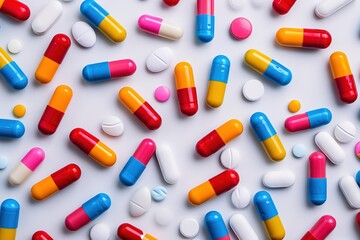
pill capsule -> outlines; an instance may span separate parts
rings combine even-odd
[[[294,28],[282,28],[277,31],[276,36],[276,40],[279,45],[289,47],[313,48],[322,48],[322,49],[326,48],[331,44],[332,38],[329,32],[325,30],[319,29]]]
[[[331,122],[332,118],[332,113],[326,108],[322,108],[314,110],[313,110],[300,114],[294,115],[290,117],[285,120],[285,129],[290,132],[295,132],[308,129],[316,128],[327,124]]]
[[[35,232],[32,237],[32,240],[53,240],[53,238],[46,232],[41,230],[36,232]]]
[[[259,240],[259,238],[254,230],[250,224],[244,216],[240,214],[234,214],[230,219],[230,225],[231,227],[238,239],[245,240]]]
[[[45,109],[41,118],[38,124],[38,128],[40,132],[46,135],[50,135],[54,133],[57,129],[71,100],[73,95],[72,90],[69,86],[65,85],[59,85],[55,90],[48,104]]]
[[[263,185],[268,188],[283,188],[292,186],[295,182],[296,179],[294,174],[292,171],[286,170],[281,170],[279,171],[270,171],[263,175],[262,180]]]
[[[230,190],[238,184],[240,180],[238,173],[234,170],[226,170],[221,173],[217,175],[205,182],[190,190],[188,194],[188,201],[194,205],[199,205],[225,192]]]
[[[13,171],[11,172],[8,181],[13,185],[19,185],[25,181],[30,175],[40,164],[44,159],[45,158],[45,154],[44,150],[38,147],[34,147],[23,157],[21,161]]]
[[[316,144],[319,148],[327,157],[333,164],[341,164],[346,159],[346,155],[344,151],[340,146],[329,133],[325,132],[319,132],[315,137],[315,142]]]
[[[296,0],[274,0],[272,5],[275,12],[276,11],[278,14],[282,15],[287,14],[294,4],[295,4]]]
[[[335,218],[329,215],[325,215],[321,217],[315,224],[301,239],[302,240],[323,240],[333,231],[336,226],[336,222]]]
[[[28,6],[23,3],[19,1],[9,0],[4,0],[0,1],[0,12],[15,19],[19,21],[26,21],[30,16],[30,10]]]
[[[125,29],[104,9],[95,1],[91,0],[86,0],[81,4],[80,9],[81,14],[96,28],[101,31],[104,35],[114,42],[120,42],[125,40],[127,34]]]
[[[356,100],[358,95],[357,90],[356,84],[352,73],[350,67],[346,54],[342,52],[338,51],[333,53],[330,57],[329,61],[332,74],[333,78],[335,82],[338,95],[341,101],[348,104],[352,103]]]
[[[33,185],[31,189],[31,194],[34,199],[39,200],[43,200],[47,198],[53,194],[63,189],[76,181],[80,178],[81,174],[81,170],[78,165],[74,164],[70,164],[53,173],[49,176],[40,181]]]
[[[25,126],[20,121],[16,120],[4,119],[0,119],[0,138],[19,138],[23,136],[25,132]]]
[[[222,105],[225,94],[226,87],[228,80],[230,68],[230,61],[226,56],[222,55],[217,55],[213,60],[209,79],[208,86],[207,96],[206,101],[207,105],[211,107],[216,108]]]
[[[166,21],[161,18],[149,15],[143,15],[139,17],[138,22],[138,27],[142,30],[150,34],[158,36],[172,40],[177,40],[181,38],[183,34],[183,30],[181,28]]]
[[[26,87],[28,83],[28,79],[26,76],[17,64],[11,58],[6,52],[3,48],[0,47],[0,75],[7,83],[12,88],[16,90],[20,90],[25,88]]]
[[[132,75],[136,70],[136,66],[135,62],[130,59],[122,59],[124,60],[119,60],[108,62],[102,62],[98,63],[90,64],[84,67],[82,71],[82,74],[84,78],[87,82],[99,82],[118,78]]]
[[[76,128],[71,131],[69,137],[71,142],[77,146],[81,150],[86,154],[96,161],[96,162],[105,167],[109,167],[115,164],[116,160],[116,153],[97,138],[85,130],[81,128]]]
[[[360,227],[360,211],[356,216],[356,221],[359,227]]]
[[[164,3],[169,6],[174,6],[178,4],[180,0],[163,0]]]
[[[357,184],[355,179],[351,176],[343,176],[339,181],[339,186],[343,194],[349,205],[353,208],[360,208],[360,189]]]
[[[16,238],[16,232],[18,225],[19,216],[20,210],[20,206],[18,202],[16,200],[12,199],[7,199],[2,202],[0,212],[0,239],[3,240],[15,240]]]
[[[315,10],[316,15],[320,18],[324,18],[329,16],[333,14],[350,3],[354,1],[352,0],[325,0],[321,1],[316,5]]]
[[[124,87],[119,91],[118,96],[119,99],[128,110],[134,115],[150,130],[155,130],[157,129],[161,126],[162,120],[159,114],[154,110],[150,104],[146,101],[133,89],[129,87]]]
[[[152,139],[146,138],[139,144],[139,145],[134,154],[130,157],[128,161],[122,170],[119,175],[119,179],[123,184],[127,186],[131,186],[134,185],[141,175],[144,170],[145,170],[146,166],[150,160],[156,149],[156,145],[154,141]]]
[[[230,236],[225,224],[225,223],[220,213],[216,211],[211,211],[206,214],[204,218],[204,222],[210,236],[210,240],[230,240]]]
[[[243,126],[241,122],[239,120],[235,119],[231,119],[219,127],[212,131],[196,143],[196,150],[198,154],[204,157],[207,157],[216,152],[221,148],[226,145],[226,144],[240,135],[243,131]]]
[[[156,240],[158,239],[154,237],[149,234],[145,233],[140,229],[128,223],[123,223],[118,227],[117,234],[120,239],[125,240]]]
[[[292,79],[292,75],[291,71],[273,59],[258,51],[254,49],[249,49],[245,54],[245,63],[261,75],[279,85],[284,86],[290,83],[291,79]]]
[[[173,153],[169,146],[165,145],[161,145],[156,148],[156,157],[158,161],[162,175],[165,181],[169,184],[174,184],[179,180],[180,176],[179,170]]]
[[[312,203],[316,205],[321,205],[326,201],[327,197],[327,189],[326,166],[326,158],[324,154],[320,152],[313,152],[309,157],[309,161],[308,166],[309,166],[308,189],[308,200]]]
[[[210,42],[214,37],[215,26],[214,5],[214,0],[197,0],[197,5],[196,26],[196,35],[197,39],[201,42],[206,43]]]
[[[275,240],[280,240],[284,238],[285,236],[285,230],[283,226],[277,210],[275,205],[272,199],[270,194],[266,191],[260,191],[255,194],[255,195],[253,200],[258,213],[259,218],[263,221],[264,224],[270,239]]]
[[[105,211],[109,209],[111,205],[111,200],[107,194],[103,193],[99,193],[84,203],[82,204],[83,205],[68,215],[65,220],[65,225],[67,229],[71,231],[75,231],[79,229],[91,221],[95,219],[105,212]]]
[[[256,112],[251,116],[250,121],[252,127],[260,143],[261,143],[267,154],[271,159],[275,161],[279,161],[284,159],[286,155],[286,151],[280,139],[267,116],[261,112]]]

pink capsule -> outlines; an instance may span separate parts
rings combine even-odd
[[[309,167],[308,190],[308,200],[312,203],[316,205],[320,205],[324,203],[326,201],[327,197],[327,189],[326,166],[326,157],[323,153],[319,152],[313,152],[309,157]]]
[[[183,30],[179,27],[165,21],[161,18],[149,15],[142,15],[138,20],[138,25],[140,29],[150,34],[166,38],[172,40],[176,40],[181,38],[183,34]]]
[[[329,215],[325,215],[321,217],[316,223],[301,239],[302,240],[324,240],[333,230],[336,226],[336,222],[335,218]]]

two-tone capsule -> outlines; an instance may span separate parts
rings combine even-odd
[[[243,125],[239,120],[235,119],[231,119],[219,127],[212,131],[197,142],[196,146],[196,150],[198,154],[204,157],[207,157],[216,152],[225,145],[232,140],[239,136],[243,131]]]
[[[327,124],[331,122],[332,118],[332,113],[326,108],[320,108],[303,113],[292,116],[286,119],[284,125],[286,130],[290,132],[295,132],[319,127]]]
[[[279,45],[289,47],[312,48],[318,48],[325,49],[331,44],[332,38],[329,32],[325,30],[319,29],[294,28],[280,28],[276,34],[276,40]]]
[[[156,240],[158,239],[154,237],[149,234],[145,233],[140,229],[128,223],[123,223],[118,227],[117,232],[118,237],[123,240]]]
[[[19,1],[9,0],[3,0],[1,1],[0,2],[0,12],[19,21],[26,21],[30,16],[30,11],[29,7],[25,4]]]
[[[3,240],[15,240],[16,238],[16,230],[17,230],[20,211],[20,206],[18,202],[14,199],[7,199],[2,202],[0,210],[0,239]]]
[[[188,200],[191,204],[195,205],[199,205],[223,193],[228,191],[234,187],[239,183],[240,179],[238,173],[234,170],[226,170],[221,173],[217,175],[205,182],[190,190],[188,194]]]
[[[333,53],[330,57],[329,61],[332,74],[333,78],[335,82],[338,95],[341,101],[348,104],[352,103],[357,99],[358,95],[356,84],[352,73],[350,67],[346,54],[342,52],[338,51]]]
[[[287,14],[294,4],[295,4],[296,0],[274,0],[272,6],[274,10],[275,11],[279,14],[282,15]]]
[[[156,145],[154,141],[151,139],[147,138],[143,140],[142,141],[134,153],[130,158],[120,173],[119,178],[122,183],[127,186],[131,186],[134,185],[141,175],[145,169],[147,165],[154,153],[156,149]]]
[[[126,108],[134,115],[150,130],[155,130],[159,128],[161,126],[162,120],[159,114],[153,109],[151,105],[140,96],[135,90],[130,87],[124,87],[119,91],[118,96],[119,99]]]
[[[228,81],[230,69],[230,61],[226,56],[222,55],[218,55],[213,59],[209,80],[207,94],[206,102],[208,106],[215,108],[216,108],[222,105],[225,94],[226,86]]]
[[[285,230],[282,223],[275,205],[272,199],[270,194],[266,191],[260,191],[255,194],[253,201],[258,213],[258,215],[262,222],[263,222],[269,236],[271,240],[280,240],[284,238],[285,236]]]
[[[56,132],[57,129],[72,98],[73,94],[72,90],[69,86],[65,85],[59,85],[55,90],[38,123],[38,128],[40,132],[46,135],[50,135]]]
[[[98,217],[111,207],[111,200],[109,196],[107,194],[103,193],[99,193],[84,203],[82,204],[83,205],[68,215],[65,220],[65,225],[67,229],[71,231],[75,231],[79,229],[90,222]]]
[[[53,238],[46,232],[42,230],[38,230],[40,231],[35,232],[32,237],[32,240],[53,240]]]
[[[25,88],[26,87],[28,83],[28,79],[26,76],[17,64],[11,58],[6,52],[3,48],[0,47],[0,76],[7,82],[10,87],[16,90],[20,90]]]
[[[125,29],[104,9],[94,0],[85,0],[80,7],[80,11],[83,17],[85,17],[92,25],[103,33],[107,37],[112,41],[116,43],[125,40],[127,34]]]
[[[291,71],[273,59],[272,59],[259,51],[254,49],[249,49],[245,54],[245,63],[257,72],[262,75],[266,78],[281,86],[284,86],[290,83],[292,78],[292,74]]]
[[[301,239],[302,240],[323,240],[335,229],[336,225],[336,220],[333,216],[329,215],[323,215],[315,224]]]
[[[279,161],[284,159],[286,155],[286,151],[278,135],[267,116],[261,112],[256,112],[251,116],[250,121],[252,127],[260,143],[261,143],[267,154],[271,159],[275,161]]]
[[[206,43],[210,42],[214,37],[215,27],[214,4],[214,0],[197,0],[197,5],[196,26],[196,35],[197,39],[201,42]]]
[[[323,153],[319,152],[313,152],[309,157],[309,162],[308,166],[309,166],[308,189],[308,201],[316,205],[321,205],[326,201],[327,197],[327,189],[326,166],[326,157]]]
[[[101,62],[87,65],[83,68],[82,73],[84,79],[88,82],[100,82],[104,81],[118,78],[133,75],[136,70],[136,66],[135,62],[130,59],[121,59],[123,60],[119,60],[107,62]]]
[[[230,236],[223,219],[221,214],[219,212],[215,211],[211,211],[206,214],[204,218],[204,222],[209,234],[211,240],[230,240]]]
[[[48,83],[52,80],[56,73],[60,65],[65,57],[67,52],[71,45],[71,40],[67,35],[63,34],[56,34],[51,41],[48,47],[45,52],[43,57],[37,68],[35,75],[35,79],[44,84]]]
[[[145,32],[146,32],[153,35],[158,36],[172,40],[176,40],[180,39],[183,35],[183,30],[179,27],[158,17],[149,15],[141,15],[138,20],[138,24],[139,28]]]
[[[77,146],[81,150],[90,157],[96,161],[96,162],[105,167],[109,167],[115,164],[116,160],[116,153],[101,141],[97,138],[85,130],[81,128],[76,128],[71,131],[69,137],[71,142]]]
[[[18,121],[19,120],[4,119],[0,119],[0,138],[19,138],[23,136],[25,132],[25,127],[22,122]]]

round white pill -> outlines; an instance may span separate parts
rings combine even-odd
[[[161,226],[166,226],[170,224],[173,219],[174,215],[173,216],[173,211],[168,208],[166,208],[165,207],[157,210],[155,214],[155,221]]]
[[[241,9],[244,5],[246,1],[247,0],[229,0],[229,5],[232,9],[237,10]]]
[[[227,148],[221,153],[220,158],[220,160],[223,166],[228,169],[232,169],[236,168],[239,165],[241,158],[239,151],[235,149],[231,148]]]
[[[348,121],[343,121],[345,122],[338,123],[335,128],[334,131],[335,138],[340,142],[343,143],[347,143],[351,142],[354,138],[356,134],[356,128],[353,123],[352,123]]]
[[[251,198],[249,191],[244,187],[240,186],[236,188],[235,188],[231,196],[231,200],[234,207],[240,209],[245,208],[249,205]]]
[[[292,149],[292,154],[293,152],[294,157],[299,158],[301,158],[305,156],[306,154],[306,147],[302,144],[298,144],[294,145]]]
[[[9,52],[13,54],[17,54],[17,53],[21,52],[22,48],[22,44],[19,40],[15,39],[14,39],[10,41],[7,46]]]
[[[75,39],[78,44],[86,48],[92,47],[96,42],[96,36],[95,32],[91,26],[85,22],[80,21],[75,23],[74,23],[71,30],[73,38]]]
[[[90,239],[93,240],[109,240],[110,238],[110,229],[107,225],[102,223],[98,223],[93,226],[90,231]]]
[[[8,159],[4,156],[0,156],[0,170],[1,170],[5,169],[8,165]]]
[[[244,97],[249,101],[256,101],[260,99],[264,94],[264,87],[262,83],[258,80],[254,79],[248,81],[243,85],[242,92]]]
[[[170,48],[166,47],[162,47],[157,49],[149,55],[146,61],[146,66],[149,71],[155,73],[163,71],[168,68],[172,61],[174,57],[173,51]]]
[[[191,218],[187,218],[181,221],[179,229],[181,234],[186,238],[192,238],[196,236],[199,232],[199,224],[195,219]]]
[[[101,126],[102,130],[107,134],[111,136],[119,136],[123,134],[124,130],[124,126],[122,122],[118,117],[114,116],[109,116],[102,121]]]

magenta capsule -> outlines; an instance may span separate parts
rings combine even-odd
[[[183,30],[179,27],[172,24],[166,21],[161,18],[149,15],[142,15],[138,20],[138,25],[140,29],[150,34],[158,36],[172,40],[176,40],[181,38],[183,34]]]
[[[329,215],[325,215],[321,217],[315,224],[301,239],[302,240],[323,240],[333,231],[336,226],[336,222],[335,218]]]

